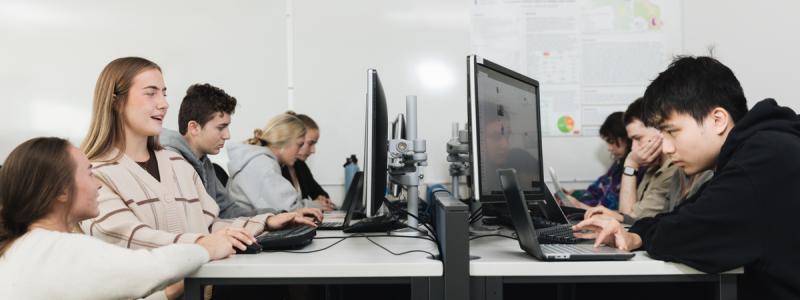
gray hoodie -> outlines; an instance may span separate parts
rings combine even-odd
[[[208,156],[206,155],[199,159],[195,157],[184,137],[175,131],[165,129],[161,131],[160,140],[161,145],[168,149],[181,154],[195,169],[202,181],[206,191],[216,202],[220,208],[219,217],[225,219],[254,216],[258,214],[269,213],[277,213],[277,210],[269,208],[257,209],[252,209],[248,206],[240,206],[229,197],[224,185],[219,181],[214,168]]]
[[[230,196],[242,205],[257,208],[271,207],[277,209],[292,211],[302,207],[313,206],[301,199],[301,193],[294,188],[292,184],[282,176],[281,168],[275,156],[268,147],[252,145],[241,143],[233,143],[227,147],[229,159],[228,169],[230,173],[230,177],[227,188]]]

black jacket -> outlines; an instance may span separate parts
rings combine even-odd
[[[304,199],[308,198],[312,200],[316,199],[318,196],[323,195],[329,198],[329,195],[317,182],[314,178],[309,168],[305,162],[298,159],[294,165],[295,170],[300,186],[302,197]],[[289,172],[288,166],[284,165],[281,169],[283,177],[292,182],[291,176]]]
[[[629,230],[642,236],[642,248],[654,259],[679,262],[705,272],[717,273],[744,266],[745,273],[740,281],[741,299],[800,299],[800,235],[794,222],[800,213],[800,123],[796,114],[790,108],[780,107],[771,98],[756,104],[734,127],[721,148],[714,177],[674,211],[638,221]]]

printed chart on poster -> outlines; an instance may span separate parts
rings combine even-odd
[[[471,46],[474,53],[538,80],[540,84],[542,131],[543,136],[596,136],[602,123],[611,112],[624,111],[627,105],[642,95],[647,85],[674,57],[682,52],[681,1],[668,0],[476,0],[471,17]]]

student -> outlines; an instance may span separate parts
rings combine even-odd
[[[300,190],[302,199],[311,199],[324,210],[328,211],[336,208],[330,199],[328,193],[317,183],[305,161],[316,151],[316,145],[320,137],[320,133],[319,128],[315,121],[306,115],[302,114],[296,114],[293,112],[286,112],[299,118],[304,124],[306,128],[305,142],[298,152],[297,159],[293,165],[282,165],[282,176],[291,182],[296,189]]]
[[[662,137],[657,128],[646,126],[642,121],[642,97],[630,104],[624,115],[623,119],[627,133],[632,142],[632,149],[624,161],[624,168],[620,188],[620,194],[619,211],[614,211],[602,206],[598,206],[587,209],[585,219],[597,214],[604,214],[612,217],[623,223],[630,224],[641,218],[653,216],[663,211],[668,205],[667,195],[673,178],[678,168],[666,155],[661,153]],[[637,176],[640,172],[644,172],[639,183]]]
[[[243,143],[234,143],[228,147],[230,179],[228,185],[228,190],[232,198],[250,207],[257,208],[269,207],[284,210],[293,210],[304,207],[313,206],[313,202],[303,200],[299,191],[286,179],[282,175],[280,166],[293,165],[297,159],[297,155],[305,140],[306,128],[302,121],[294,115],[283,113],[272,118],[263,129],[254,129],[254,136]]]
[[[114,246],[81,234],[71,233],[79,221],[98,216],[97,194],[101,184],[92,174],[92,167],[86,156],[63,138],[33,138],[16,147],[7,158],[6,167],[0,170],[0,299],[117,299],[142,297],[184,277],[209,260],[225,258],[233,253],[232,245],[225,236],[217,234],[205,236],[194,243],[170,245],[148,250],[132,250]],[[177,297],[171,289],[164,295],[171,299]],[[110,278],[124,278],[124,280],[107,280]]]
[[[625,158],[630,151],[631,141],[628,137],[623,121],[623,112],[614,112],[608,116],[601,126],[599,131],[600,135],[606,143],[608,152],[612,155],[614,161],[606,173],[589,186],[585,192],[577,199],[566,193],[568,199],[574,206],[585,209],[599,205],[614,210],[618,210],[620,186]]]
[[[179,132],[166,129],[162,130],[160,137],[161,144],[166,148],[181,154],[184,159],[190,163],[200,177],[207,193],[212,196],[220,208],[219,217],[224,218],[249,217],[266,213],[278,213],[276,209],[268,208],[253,209],[238,204],[230,198],[225,187],[219,180],[215,170],[208,156],[218,154],[230,136],[229,128],[236,104],[236,99],[221,89],[208,84],[195,84],[188,88],[179,110]],[[302,208],[296,212],[309,215],[321,220],[322,214],[318,209],[310,208]]]
[[[594,231],[582,237],[596,237],[596,244],[604,243],[623,249],[646,250],[651,258],[683,263],[704,272],[717,273],[744,266],[744,273],[739,280],[741,299],[799,299],[800,293],[800,245],[793,222],[800,207],[800,202],[795,197],[800,176],[800,161],[796,158],[800,150],[800,123],[795,112],[768,99],[756,103],[749,112],[741,85],[731,70],[715,59],[708,57],[681,57],[675,61],[650,84],[645,93],[644,118],[648,123],[658,127],[664,135],[662,150],[689,175],[714,169],[714,177],[672,212],[638,220],[627,232],[616,220],[602,216],[596,216],[577,225],[576,230],[588,229]]]
[[[178,154],[162,149],[158,142],[163,120],[167,110],[166,91],[160,67],[154,63],[139,57],[125,57],[110,62],[100,74],[95,90],[91,128],[81,148],[93,164],[94,175],[102,182],[98,201],[99,216],[80,222],[83,232],[113,244],[132,249],[144,248],[148,249],[176,243],[193,243],[202,237],[214,233],[224,234],[236,248],[243,250],[255,240],[253,236],[265,230],[278,229],[292,223],[315,225],[297,213],[263,214],[247,218],[229,219],[218,219],[219,207],[208,194],[194,169]]]

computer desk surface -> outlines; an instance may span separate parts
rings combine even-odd
[[[241,254],[222,260],[207,263],[187,278],[306,278],[310,277],[321,278],[373,277],[442,277],[443,269],[441,261],[428,258],[428,254],[418,252],[395,256],[362,237],[351,237],[325,250],[311,253],[265,252],[249,255]],[[376,236],[371,239],[396,253],[412,250],[424,250],[438,255],[437,247],[433,241],[412,238]],[[296,251],[310,251],[325,247],[340,240],[336,238],[319,239],[319,237],[332,237],[347,236],[347,234],[335,230],[333,231],[317,231],[317,238],[309,245]]]
[[[682,264],[661,261],[650,258],[645,251],[636,251],[636,256],[627,261],[577,261],[553,262],[540,261],[524,252],[519,246],[518,241],[502,237],[484,237],[470,241],[470,255],[480,257],[480,259],[472,259],[470,265],[470,276],[609,276],[678,275],[707,274]],[[738,274],[743,273],[743,269],[739,268],[725,273]]]
[[[504,284],[526,284],[547,283],[554,284],[599,283],[677,282],[711,282],[716,283],[717,299],[733,300],[737,299],[737,283],[736,276],[743,273],[743,268],[739,268],[720,274],[707,274],[682,264],[661,261],[650,258],[645,251],[636,251],[636,256],[630,260],[624,261],[575,261],[553,262],[540,261],[524,252],[519,246],[518,241],[502,237],[484,237],[470,241],[470,256],[480,258],[470,260],[471,300],[488,300],[503,299]]]

